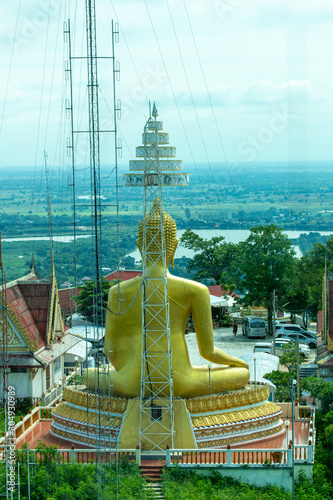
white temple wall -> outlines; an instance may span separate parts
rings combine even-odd
[[[43,385],[42,381],[44,374],[44,370],[42,369],[38,369],[36,374],[33,375],[35,375],[32,380],[32,397],[35,398],[41,398],[43,391]]]
[[[8,385],[15,388],[15,398],[27,398],[32,396],[31,391],[31,383],[28,371],[27,373],[9,373],[8,378]]]

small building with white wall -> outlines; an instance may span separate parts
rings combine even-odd
[[[15,387],[15,398],[26,398],[41,399],[48,393],[60,388],[65,379],[64,366],[64,354],[81,340],[76,337],[65,333],[64,324],[59,303],[57,286],[54,269],[51,276],[46,279],[40,279],[33,262],[29,274],[9,283],[4,288],[0,287],[0,341],[8,353],[8,385]],[[0,383],[3,384],[3,377]]]

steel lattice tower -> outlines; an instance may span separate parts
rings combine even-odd
[[[134,174],[124,174],[124,186],[144,186],[143,211],[143,236],[142,317],[142,343],[139,444],[143,450],[147,445],[152,449],[165,449],[166,443],[173,447],[174,422],[173,415],[173,381],[168,290],[162,202],[162,186],[188,185],[188,174],[178,173],[182,168],[182,161],[168,159],[176,156],[176,148],[164,145],[169,144],[169,134],[162,132],[163,122],[156,120],[158,113],[154,103],[152,112],[144,127],[143,144],[136,149],[136,156],[144,159],[130,161],[130,170],[138,172]]]

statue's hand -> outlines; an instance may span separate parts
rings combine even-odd
[[[247,369],[249,368],[247,363],[241,359],[237,358],[235,358],[228,364],[231,366],[245,367]]]

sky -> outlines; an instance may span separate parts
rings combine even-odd
[[[114,161],[114,132],[112,66],[111,22],[119,24],[119,42],[115,43],[115,63],[120,64],[120,80],[116,82],[116,98],[121,101],[121,117],[117,122],[118,137],[122,143],[120,163],[125,165],[135,157],[135,147],[140,145],[144,125],[149,113],[149,101],[155,101],[165,131],[170,133],[170,145],[177,147],[177,158],[191,164],[201,163],[227,165],[238,163],[283,162],[300,161],[304,162],[331,161],[333,150],[333,78],[332,69],[333,41],[333,4],[330,0],[161,0],[96,0],[98,55],[103,58],[98,61],[100,128],[108,131],[101,135],[101,165],[112,165]],[[84,0],[14,0],[1,3],[0,66],[0,167],[34,167],[42,165],[45,150],[52,168],[70,164],[70,151],[65,147],[71,135],[69,112],[70,86],[64,70],[68,65],[68,44],[63,35],[64,23],[70,18],[72,61],[73,114],[74,129],[82,131],[74,136],[75,164],[84,166],[89,162],[88,137],[84,131],[88,128],[87,82],[86,56]]]

